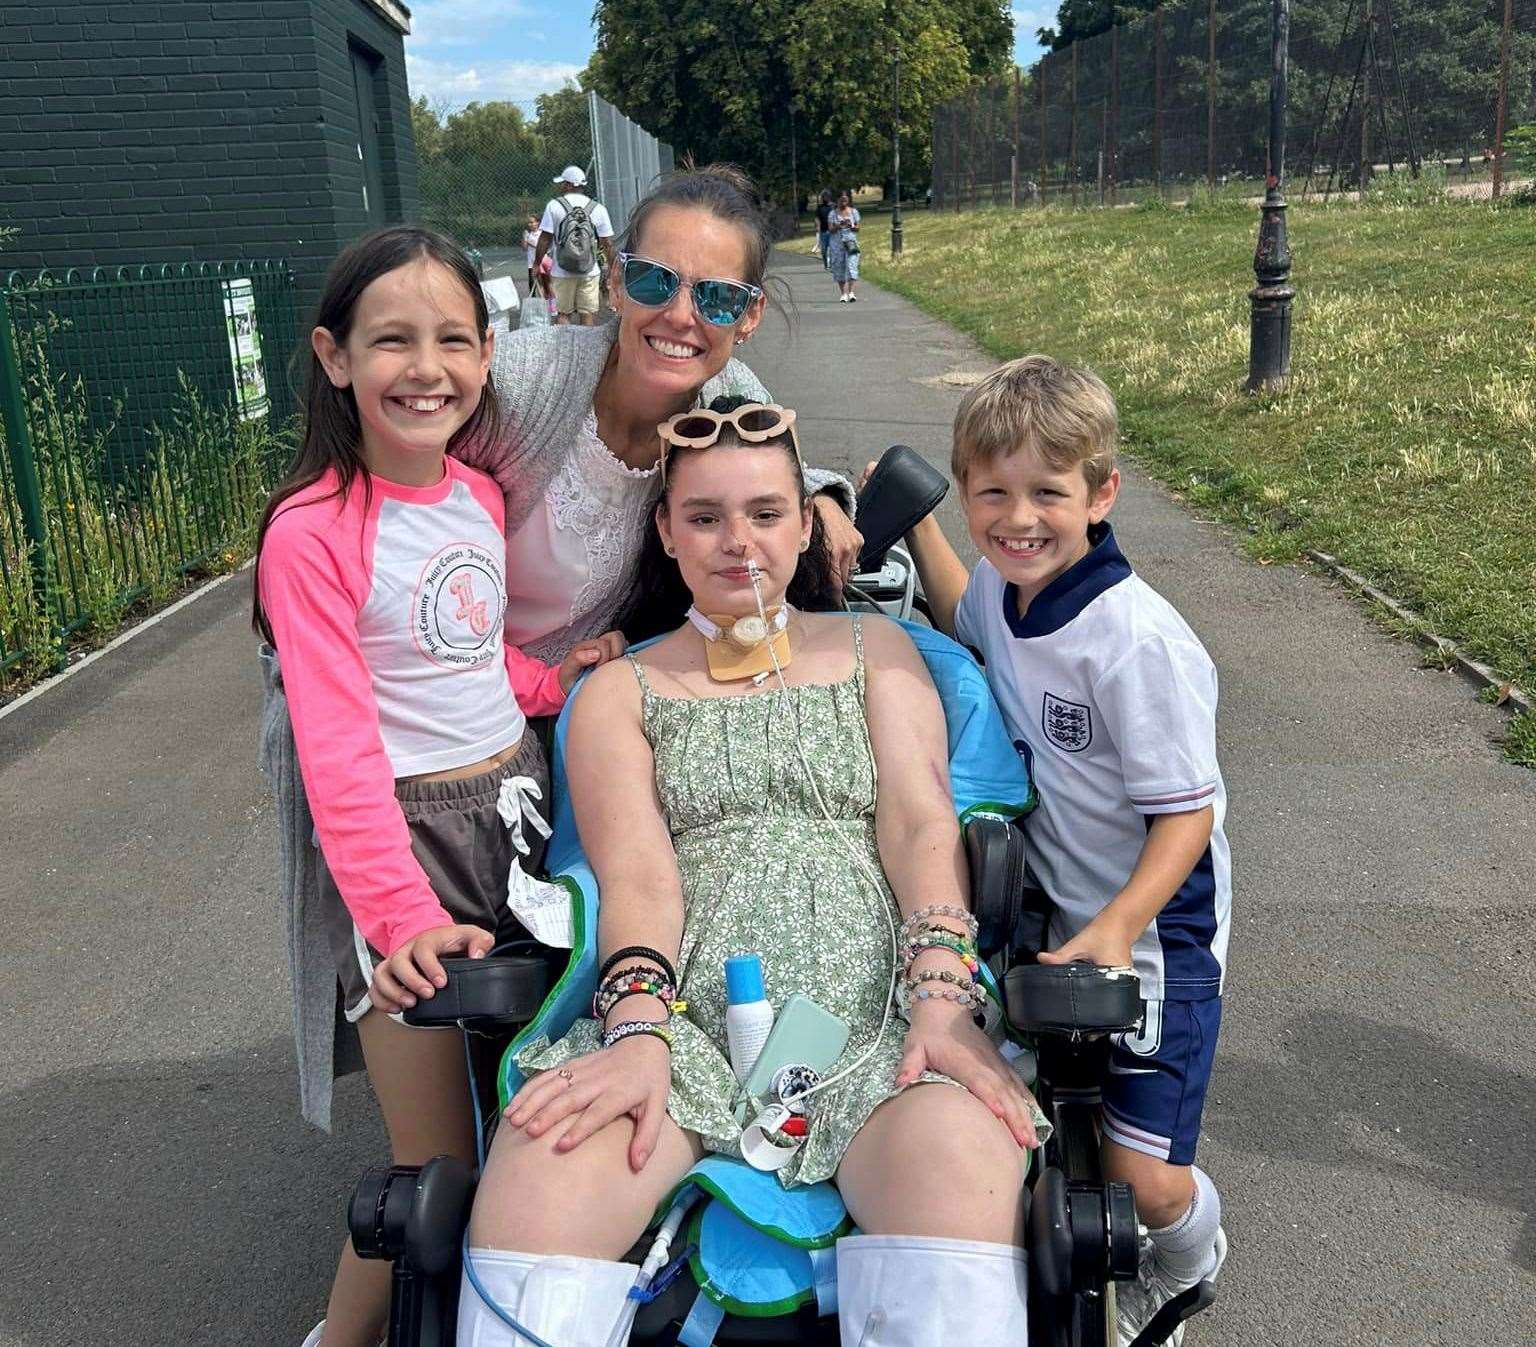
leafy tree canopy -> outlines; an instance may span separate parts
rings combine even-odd
[[[1041,44],[1051,50],[1061,50],[1078,41],[1106,32],[1112,26],[1129,22],[1156,9],[1159,0],[1062,0],[1057,16],[1056,27],[1037,29],[1037,36]]]
[[[740,163],[780,197],[791,182],[791,142],[800,185],[881,181],[889,170],[897,58],[901,71],[899,121],[902,134],[904,176],[919,182],[928,176],[933,108],[977,79],[1001,74],[1009,64],[1013,36],[1008,0],[839,0],[832,4],[806,4],[801,0],[596,0],[597,47],[589,70],[596,91],[677,151],[700,162],[723,158]]]

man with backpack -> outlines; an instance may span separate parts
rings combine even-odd
[[[548,252],[553,254],[552,279],[556,302],[558,323],[594,324],[599,310],[601,266],[611,264],[613,228],[606,208],[584,193],[588,178],[580,167],[570,164],[554,180],[559,194],[547,204],[542,217],[535,261],[536,268]]]

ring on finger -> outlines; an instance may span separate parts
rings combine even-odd
[[[556,1074],[569,1086],[573,1081],[573,1074],[567,1069],[562,1067],[557,1070]]]

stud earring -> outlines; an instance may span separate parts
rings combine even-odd
[[[803,539],[799,545],[799,551],[802,553],[807,552],[810,544],[809,539]]]
[[[671,557],[675,557],[675,550],[670,546],[664,545],[663,549],[666,556]]]

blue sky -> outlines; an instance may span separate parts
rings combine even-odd
[[[407,0],[413,16],[413,31],[406,44],[412,95],[426,95],[432,102],[460,106],[471,101],[530,100],[539,93],[559,88],[585,65],[592,51],[591,0]],[[1057,3],[1014,3],[1017,60],[1027,65],[1038,55],[1034,30],[1054,21]]]

